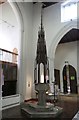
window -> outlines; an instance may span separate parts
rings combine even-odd
[[[78,0],[77,2],[66,2],[62,4],[61,5],[61,22],[62,22],[73,21],[71,20],[77,19],[77,4]]]

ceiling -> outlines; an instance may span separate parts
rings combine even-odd
[[[45,8],[55,4],[59,2],[42,2],[43,4],[43,8]],[[33,4],[37,3],[38,2],[33,2]]]
[[[43,8],[48,7],[57,3],[58,2],[43,2],[44,6],[43,4]]]
[[[59,43],[60,44],[61,43],[65,43],[70,42],[79,41],[79,29],[72,29],[64,35]]]

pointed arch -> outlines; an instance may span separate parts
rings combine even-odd
[[[22,81],[23,77],[22,79],[23,75],[22,76],[23,72],[22,73],[23,69],[22,62],[22,57],[23,51],[22,53],[23,49],[22,51],[23,47],[23,42],[22,42],[24,38],[24,22],[21,10],[22,6],[19,2],[17,3],[18,2],[13,2],[10,0],[8,0],[9,4],[11,5],[12,9],[13,10],[17,20],[19,28],[19,33],[20,39],[19,43],[20,41],[20,51],[18,59],[18,65],[19,69],[18,76],[18,82],[17,80],[18,84],[17,88],[18,86],[17,90],[20,95],[21,95],[20,98],[21,100],[19,101],[23,101],[25,96],[25,86],[23,85],[24,83]]]
[[[49,63],[50,68],[49,66],[50,70],[50,78],[51,82],[54,81],[55,77],[54,79],[54,65],[55,53],[57,46],[63,36],[72,29],[75,28],[77,29],[77,26],[78,22],[77,21],[74,21],[70,22],[61,28],[59,32],[56,34],[54,38],[51,42],[50,46],[48,50],[49,61],[50,65]]]
[[[71,21],[73,22],[69,23],[62,28],[60,30],[56,35],[52,41],[51,42],[48,52],[49,58],[50,58],[54,59],[55,57],[55,52],[58,44],[63,36],[69,31],[74,28],[78,29],[77,28],[77,24],[79,24],[75,21]]]

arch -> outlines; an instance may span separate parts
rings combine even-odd
[[[56,35],[52,41],[49,48],[48,52],[49,58],[54,59],[55,57],[55,52],[58,44],[62,37],[69,31],[74,28],[78,29],[77,28],[77,21],[71,21],[73,22],[69,23],[62,28],[60,30]]]
[[[49,70],[50,68],[50,79],[51,83],[50,81],[51,84],[53,80],[54,82],[55,77],[54,79],[54,64],[55,52],[58,44],[62,37],[69,31],[73,28],[76,28],[77,30],[77,23],[78,25],[77,21],[72,21],[62,27],[58,33],[56,34],[54,38],[51,42],[50,46],[48,50],[49,62],[50,60],[49,64],[50,62],[49,66],[50,64]]]
[[[12,8],[14,12],[18,23],[20,27],[20,30],[23,31],[24,31],[24,27],[22,14],[18,4],[17,2],[11,2],[11,0],[8,0],[10,5],[11,5]],[[22,34],[22,33],[21,32],[21,34]]]
[[[9,3],[12,8],[13,11],[16,17],[18,24],[19,28],[20,42],[20,52],[19,56],[18,67],[20,68],[18,74],[18,78],[19,82],[18,80],[18,84],[17,88],[18,86],[17,90],[21,96],[20,99],[21,97],[21,101],[23,101],[25,92],[25,88],[23,88],[23,85],[21,81],[22,79],[22,73],[23,75],[22,70],[23,72],[22,68],[23,69],[22,62],[21,58],[22,60],[22,51],[23,47],[22,49],[23,44],[22,39],[23,41],[24,31],[24,22],[21,10],[19,9],[22,7],[21,4],[17,3],[18,2],[13,2],[10,0],[8,0]]]

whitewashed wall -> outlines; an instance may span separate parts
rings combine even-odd
[[[20,48],[19,41],[19,28],[18,23],[16,19],[16,17],[11,7],[7,1],[6,3],[5,3],[1,5],[0,6],[0,11],[2,11],[2,13],[0,15],[0,24],[1,22],[0,27],[0,48],[7,49],[5,50],[13,51],[13,47],[14,49],[16,47],[18,50],[18,52]],[[7,21],[7,23],[5,22],[3,21]]]

